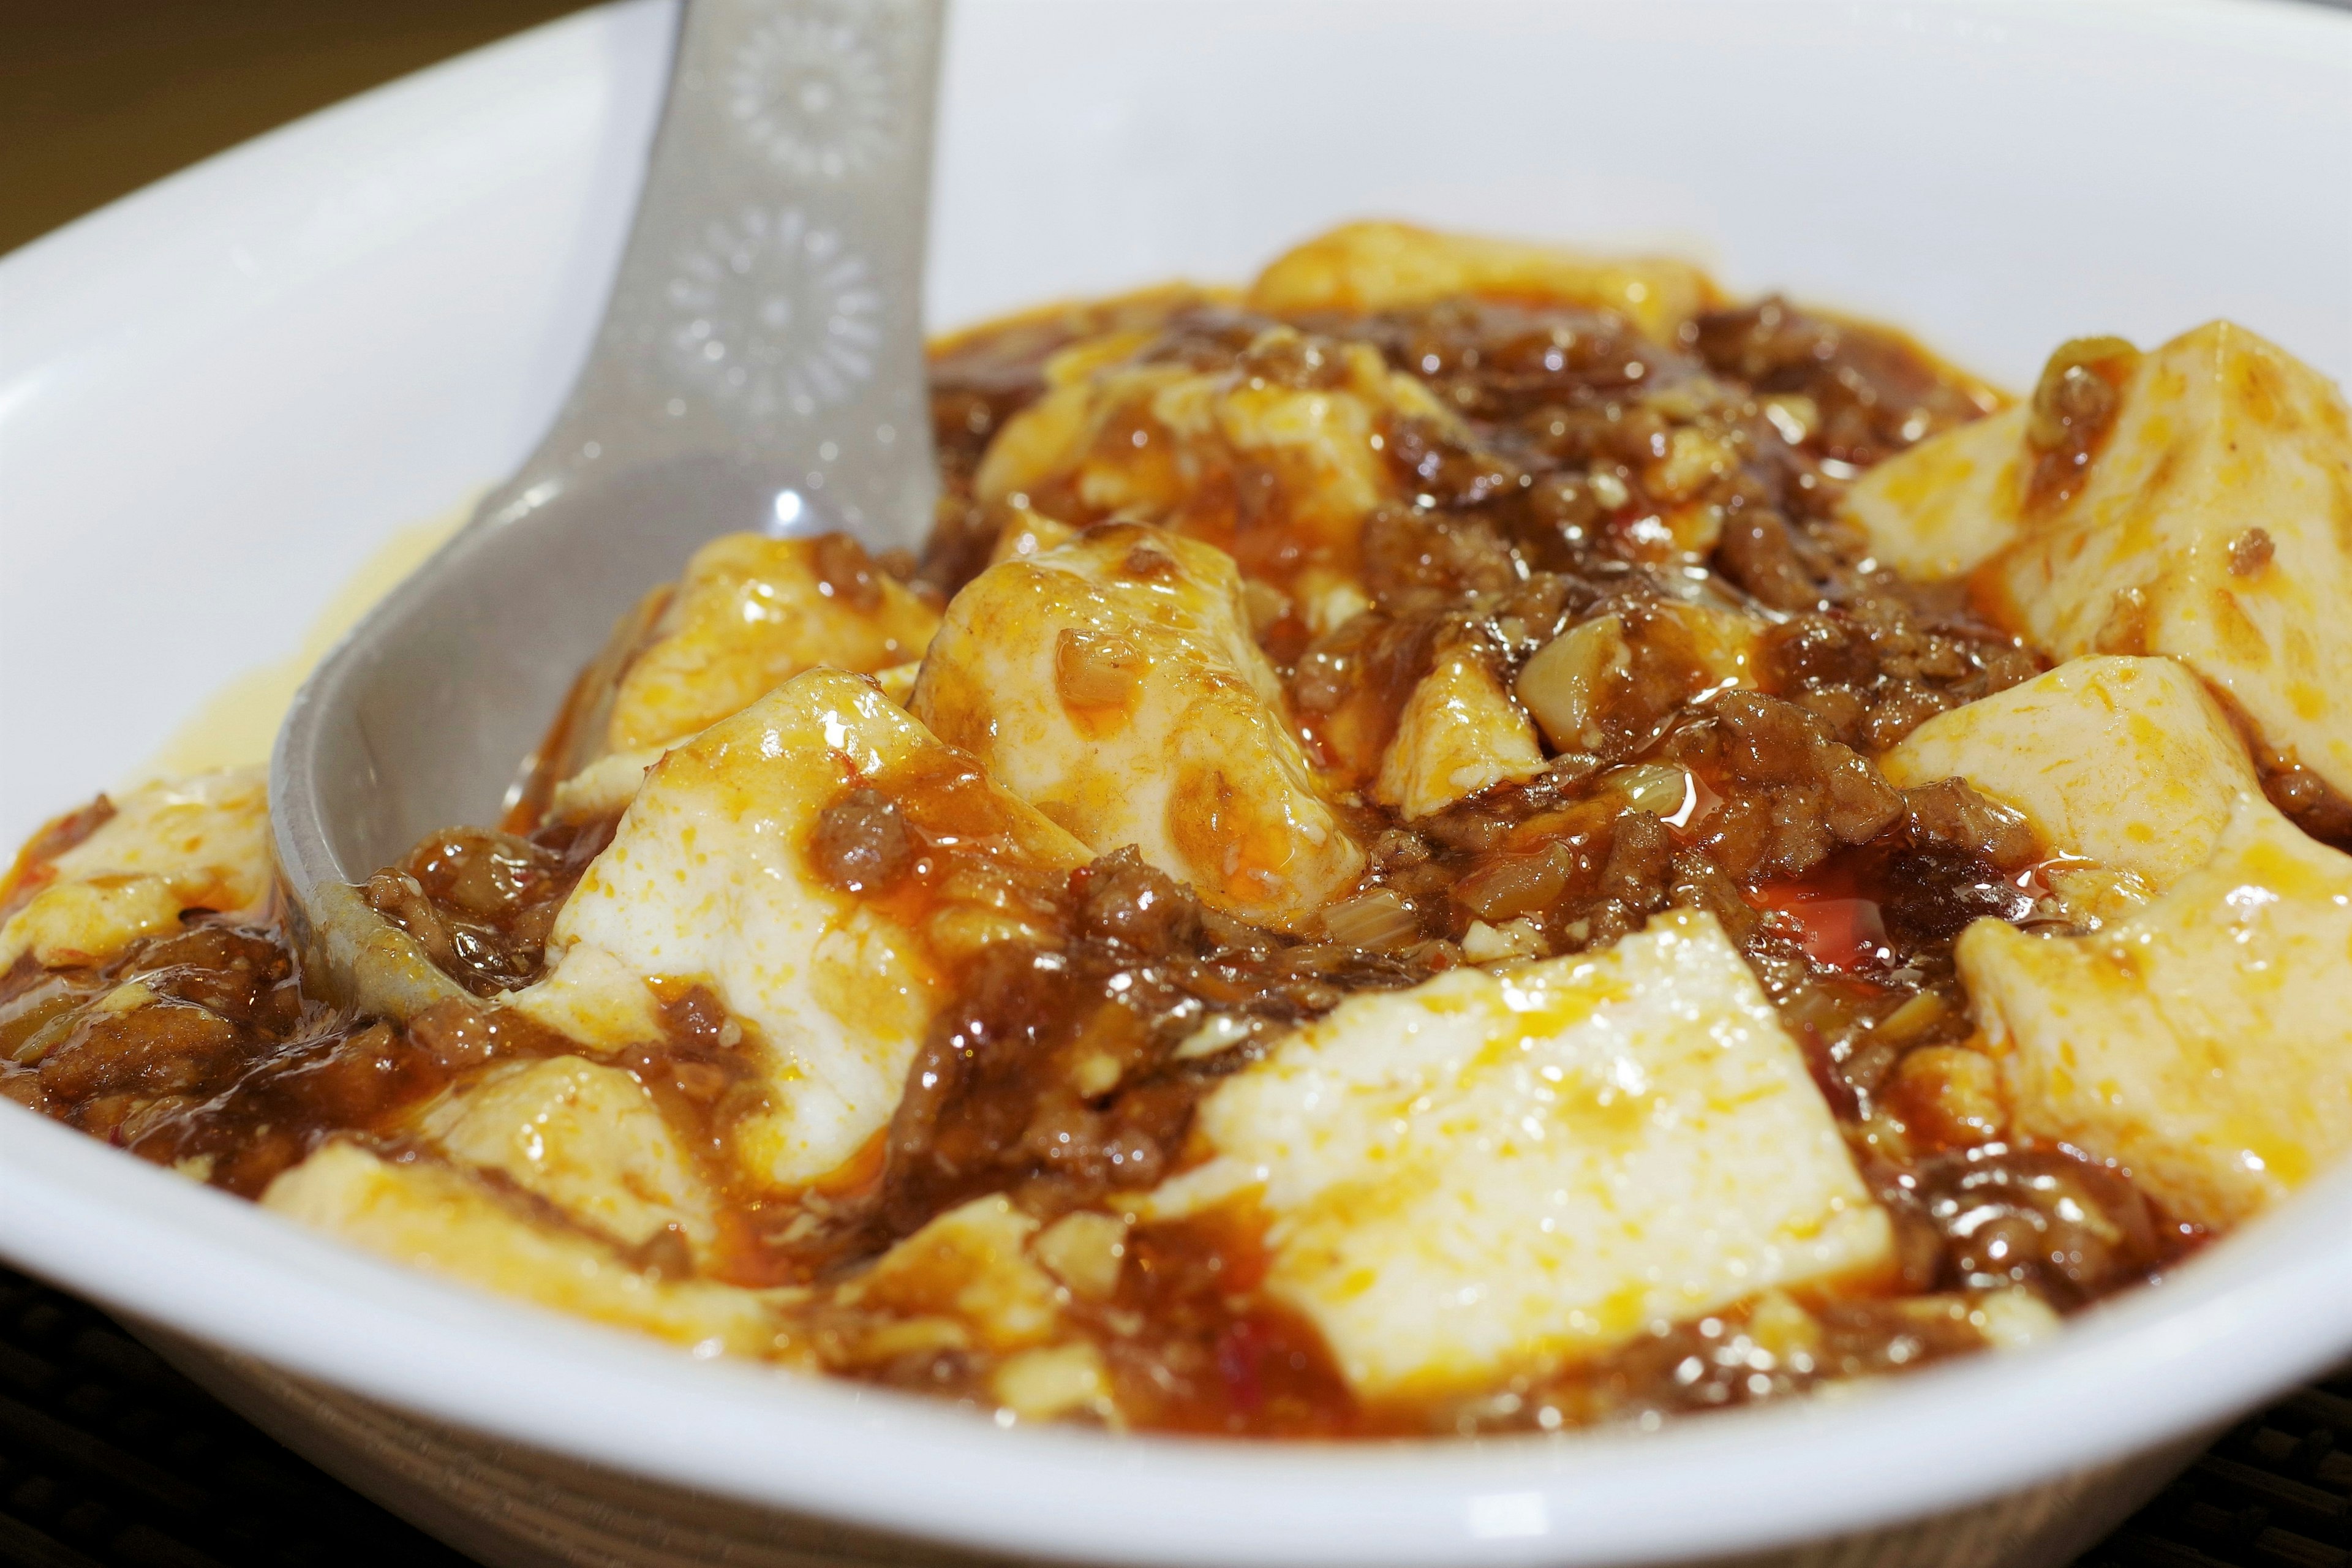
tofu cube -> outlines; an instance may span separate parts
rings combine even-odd
[[[817,666],[869,673],[919,658],[940,622],[933,605],[870,562],[861,548],[843,536],[779,539],[751,533],[724,534],[696,552],[646,647],[629,661],[614,692],[605,736],[605,750],[626,752],[674,743],[740,710],[793,677]]]
[[[975,755],[992,777],[1100,853],[1131,844],[1153,865],[1192,884],[1209,903],[1248,919],[1297,929],[1360,878],[1365,855],[1314,786],[1304,750],[1287,723],[1280,681],[1251,637],[1234,562],[1213,547],[1153,527],[1098,524],[1070,543],[992,566],[956,596],[914,689],[911,710],[943,740]]]
[[[510,999],[515,1007],[599,1052],[663,1037],[656,985],[705,984],[745,1031],[768,1083],[768,1105],[733,1126],[735,1155],[753,1179],[792,1187],[815,1181],[856,1153],[895,1112],[908,1066],[961,963],[987,940],[1040,934],[1024,921],[1052,919],[1051,891],[1088,853],[1066,832],[985,778],[863,679],[834,669],[811,670],[663,756],[558,917],[550,938],[548,976]],[[878,792],[915,842],[934,847],[908,869],[907,896],[866,897],[825,879],[813,856],[814,842],[826,810],[861,788]]]
[[[841,1290],[842,1303],[915,1317],[944,1317],[961,1324],[976,1345],[999,1353],[1036,1346],[1054,1338],[1061,1327],[1060,1291],[1026,1250],[1040,1228],[1036,1220],[1020,1211],[1003,1195],[991,1194],[940,1215],[897,1243]]]
[[[1869,537],[1872,553],[1880,563],[1915,580],[1941,580],[1963,576],[2014,542],[2023,529],[2021,507],[2028,469],[2025,431],[2031,409],[2020,405],[1944,432],[1873,467],[1853,481],[1846,495],[1845,512]]]
[[[1687,262],[1664,258],[1601,258],[1553,247],[1432,231],[1390,222],[1360,222],[1341,226],[1295,247],[1268,266],[1254,283],[1248,299],[1253,308],[1277,315],[1326,311],[1364,312],[1421,305],[1463,293],[1612,310],[1656,340],[1671,342],[1682,322],[1721,301],[1721,294],[1706,274]]]
[[[37,963],[51,967],[100,963],[138,939],[176,928],[184,911],[258,912],[271,894],[275,866],[268,815],[266,770],[254,766],[153,782],[129,794],[96,832],[52,859],[26,868],[20,887],[38,890],[0,927],[0,972],[29,952]]]
[[[537,1305],[689,1346],[699,1355],[735,1353],[807,1363],[812,1358],[787,1332],[779,1295],[695,1279],[675,1279],[630,1266],[604,1238],[541,1218],[465,1172],[426,1161],[391,1162],[349,1142],[333,1141],[273,1181],[260,1200],[265,1207],[394,1261]]]
[[[1474,648],[1459,647],[1441,653],[1435,668],[1419,682],[1404,705],[1374,785],[1375,798],[1412,819],[1430,815],[1499,783],[1528,779],[1543,772],[1547,763],[1532,721]]]
[[[1877,468],[1858,483],[1849,505],[1884,562],[1969,574],[2005,625],[2057,658],[2100,653],[2170,655],[2187,664],[2245,718],[2265,747],[2314,771],[2339,794],[2352,795],[2352,709],[2336,697],[2352,662],[2352,419],[2338,391],[2319,373],[2242,327],[2216,321],[2140,356],[2123,381],[2110,428],[2071,500],[2028,514],[2025,414],[2017,410],[1936,438]]]
[[[1310,384],[1258,374],[1247,363],[1209,368],[1136,357],[1152,334],[1118,334],[1074,345],[1047,363],[1045,395],[1005,423],[973,477],[978,499],[1014,510],[1033,506],[1068,524],[1128,519],[1162,526],[1220,546],[1242,557],[1255,576],[1282,578],[1286,585],[1331,574],[1350,577],[1362,521],[1381,503],[1409,501],[1407,478],[1389,460],[1384,432],[1398,418],[1450,429],[1459,423],[1420,380],[1389,368],[1370,345],[1308,342],[1291,327],[1275,327],[1251,346],[1252,355],[1325,356]]]
[[[2210,856],[2146,908],[2088,935],[2042,938],[1984,919],[1962,933],[1956,954],[1979,1026],[2000,1058],[2018,1130],[2118,1162],[2177,1217],[2216,1227],[2242,1221],[2352,1150],[2352,1011],[2344,1005],[2344,966],[2352,948],[2352,858],[2305,837],[2256,793],[2242,792]]]
[[[2185,664],[2161,657],[2098,656],[2073,659],[2032,680],[1931,718],[1879,761],[1888,781],[1905,789],[1954,775],[2023,814],[2046,848],[2136,876],[2158,891],[2205,862],[2230,822],[2242,795],[2259,786],[2245,743],[2219,704]]]
[[[1706,913],[1674,910],[1610,950],[1490,972],[1458,968],[1407,992],[1354,997],[1223,1082],[1200,1109],[1198,1129],[1214,1157],[1146,1197],[1146,1221],[1233,1201],[1255,1205],[1265,1215],[1266,1290],[1318,1325],[1354,1391],[1374,1403],[1474,1390],[1614,1348],[1655,1322],[1693,1318],[1769,1289],[1874,1282],[1893,1268],[1891,1224],[1864,1184],[1799,1051],[1733,945]]]
[[[436,1099],[417,1118],[418,1133],[455,1161],[493,1172],[625,1247],[636,1247],[673,1228],[698,1259],[709,1257],[718,1236],[712,1195],[686,1149],[643,1086],[626,1071],[573,1056],[496,1067],[480,1079]]]

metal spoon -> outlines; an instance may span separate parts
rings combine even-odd
[[[273,752],[269,792],[287,917],[310,981],[333,998],[399,1017],[457,990],[351,888],[436,827],[492,818],[517,767],[617,617],[709,538],[737,529],[796,534],[842,528],[874,548],[919,545],[929,530],[936,485],[925,384],[919,299],[942,0],[690,0],[635,221],[591,358],[542,444],[443,549],[377,606],[321,664],[295,700]]]

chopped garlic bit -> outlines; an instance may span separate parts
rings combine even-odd
[[[991,1390],[1002,1407],[1023,1420],[1044,1421],[1086,1410],[1106,1416],[1112,1411],[1108,1373],[1099,1352],[1090,1343],[1073,1342],[1016,1353],[998,1364],[990,1380]]]
[[[1465,958],[1474,963],[1486,963],[1539,957],[1546,952],[1546,943],[1539,926],[1532,918],[1523,917],[1495,925],[1480,921],[1473,921],[1462,939],[1461,947]]]
[[[1228,1015],[1211,1016],[1179,1045],[1174,1053],[1175,1059],[1181,1061],[1194,1060],[1216,1055],[1248,1041],[1255,1033],[1249,1021]]]
[[[1127,1225],[1119,1216],[1081,1210],[1066,1215],[1041,1232],[1032,1244],[1032,1252],[1055,1278],[1083,1300],[1105,1301],[1116,1292],[1126,1253]]]
[[[1977,1299],[1968,1319],[1991,1346],[2004,1350],[2020,1349],[2047,1340],[2063,1329],[2063,1319],[2038,1296],[2021,1287],[1992,1292]]]
[[[158,999],[157,993],[142,982],[133,980],[115,987],[100,997],[94,1005],[96,1010],[106,1013],[124,1013],[148,1005]]]

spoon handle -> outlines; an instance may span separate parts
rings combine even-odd
[[[568,401],[536,452],[478,513],[479,525],[505,524],[563,493],[686,461],[735,470],[723,490],[756,497],[762,514],[734,522],[782,533],[844,528],[872,546],[919,548],[930,531],[936,487],[924,372],[920,300],[942,0],[688,0],[646,183],[602,328]]]

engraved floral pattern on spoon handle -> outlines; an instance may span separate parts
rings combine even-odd
[[[734,526],[845,526],[876,546],[919,545],[928,531],[934,488],[924,386],[919,297],[941,0],[690,0],[645,195],[592,358],[549,438],[485,514],[496,521],[632,470],[689,460],[720,462],[774,504]]]

